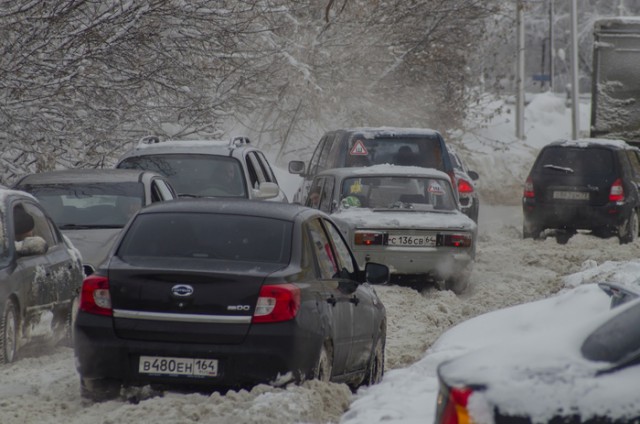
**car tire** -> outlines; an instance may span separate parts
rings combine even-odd
[[[326,344],[323,344],[315,368],[314,366],[313,378],[324,382],[328,382],[331,380],[332,368],[332,355],[330,349],[327,348]]]
[[[385,366],[385,334],[381,332],[373,349],[366,371],[365,377],[361,385],[371,386],[380,382],[384,376]]]
[[[18,312],[14,302],[10,300],[5,301],[4,311],[0,325],[0,363],[6,364],[14,361],[17,355],[18,339],[19,331],[18,333],[19,323]]]
[[[82,398],[93,402],[101,402],[111,400],[119,396],[120,392],[120,385],[116,380],[102,379],[90,379],[82,377],[80,379],[80,390]]]
[[[63,335],[60,341],[60,345],[69,347],[73,347],[74,339],[74,327],[78,309],[79,305],[79,300],[77,296],[71,301],[69,310],[66,313],[66,317],[64,323]]]
[[[537,226],[529,225],[528,226],[526,222],[524,223],[523,224],[523,239],[531,238],[535,240],[537,240],[541,238],[540,233],[541,235],[542,230],[541,228]]]
[[[623,225],[620,226],[619,231],[619,244],[625,244],[634,242],[637,238],[639,230],[640,223],[639,222],[637,211],[635,209],[630,212],[630,214],[628,218]]]
[[[454,277],[451,277],[445,280],[445,289],[451,291],[457,295],[461,294],[468,288],[469,284],[469,273],[465,273],[458,275]]]

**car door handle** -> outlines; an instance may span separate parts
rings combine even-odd
[[[360,302],[359,298],[354,295],[348,300],[355,305],[358,305],[359,301]]]
[[[331,297],[327,298],[326,300],[330,305],[335,306],[337,304],[337,300],[332,294]]]

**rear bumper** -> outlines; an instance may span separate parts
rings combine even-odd
[[[602,206],[598,206],[563,204],[548,204],[538,203],[534,200],[526,198],[523,201],[523,215],[527,226],[540,228],[540,230],[551,229],[590,230],[606,227],[606,228],[615,229],[624,223],[633,207],[630,203],[619,204],[611,202]]]
[[[259,383],[276,384],[307,378],[311,376],[323,338],[320,334],[303,330],[293,321],[278,323],[253,325],[243,342],[238,344],[215,344],[203,339],[201,343],[186,343],[166,341],[151,341],[119,338],[113,330],[112,318],[88,314],[80,312],[76,321],[74,346],[77,370],[83,378],[116,380],[126,385],[183,385],[215,388],[219,387],[238,388],[252,386]],[[139,359],[140,355],[208,359],[218,359],[218,376],[204,378],[176,376],[161,376],[142,374],[138,372]]]
[[[447,278],[464,273],[470,267],[474,260],[474,248],[452,248],[448,247],[426,248],[391,247],[386,246],[381,249],[366,248],[354,250],[355,257],[362,269],[367,262],[383,263],[388,266],[392,275],[428,275],[434,278]]]

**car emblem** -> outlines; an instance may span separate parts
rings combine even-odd
[[[193,295],[194,291],[193,287],[189,285],[183,284],[177,284],[179,285],[175,285],[171,288],[171,292],[173,296],[178,297],[188,297],[192,295]]]

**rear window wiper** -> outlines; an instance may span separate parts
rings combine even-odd
[[[544,167],[544,168],[557,170],[562,171],[569,173],[575,173],[575,172],[572,168],[559,166],[560,165],[546,164],[542,166]]]
[[[596,375],[608,374],[636,364],[640,363],[640,350],[637,350],[626,355],[620,360],[610,366],[610,367],[602,369],[596,372]]]
[[[179,192],[178,197],[199,198],[203,197],[198,195],[187,193],[180,193]]]

